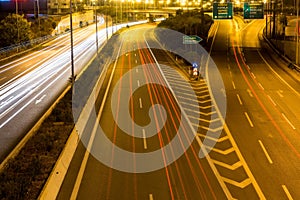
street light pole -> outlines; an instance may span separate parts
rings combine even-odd
[[[71,44],[71,81],[72,87],[73,88],[75,80],[74,71],[74,59],[73,44],[73,32],[72,17],[72,0],[70,0],[70,36],[71,40],[70,38],[71,42],[70,40]],[[72,88],[72,93],[74,91]]]
[[[95,9],[95,16],[96,30],[96,46],[97,56],[98,54],[98,29],[97,22],[98,24],[97,17],[97,9]]]
[[[296,63],[298,66],[299,62],[299,0],[297,0],[297,6],[296,4],[297,8],[297,12],[296,10],[297,14],[296,15],[297,17],[296,28],[297,26],[296,30],[297,34],[296,32]]]

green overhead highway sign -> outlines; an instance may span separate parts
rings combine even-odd
[[[196,35],[192,35],[190,36],[184,35],[183,38],[183,44],[197,44],[203,40],[202,38]]]
[[[245,2],[244,5],[244,19],[263,19],[264,17],[264,4],[262,3],[251,3]]]
[[[233,17],[233,9],[232,2],[223,3],[219,3],[215,2],[214,4],[213,2],[213,19],[232,19]]]

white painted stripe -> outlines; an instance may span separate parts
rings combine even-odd
[[[253,95],[250,89],[247,89],[247,91],[250,97],[253,97]]]
[[[270,97],[272,96],[267,95],[269,99],[273,104],[275,107],[276,105],[276,104],[272,98]]]
[[[136,73],[138,73],[138,68],[136,68]]]
[[[270,164],[273,164],[273,162],[268,153],[261,140],[258,140],[259,143],[262,149]]]
[[[19,69],[13,72],[13,74],[15,74],[19,72],[21,70]]]
[[[251,73],[252,76],[255,80],[256,78],[256,77],[252,71]]]
[[[143,129],[142,128],[143,140],[144,149],[147,149],[147,145],[146,138],[145,130]]]
[[[296,128],[294,126],[285,115],[286,114],[282,113],[283,118],[284,118],[295,131]]]
[[[232,81],[233,88],[236,89],[234,81]]]
[[[141,109],[143,107],[142,103],[142,99],[140,97],[139,100],[139,105]]]
[[[239,102],[241,106],[242,104],[243,106],[243,104],[239,95],[240,94],[236,94]]]
[[[138,87],[140,87],[140,83],[138,79],[137,82]]]
[[[251,69],[249,65],[248,64],[247,67],[250,71]]]
[[[137,63],[137,60],[135,60],[135,63]]]
[[[261,83],[258,83],[259,87],[263,90],[264,90],[264,88]]]
[[[149,200],[154,200],[153,195],[151,194],[149,194]]]
[[[251,127],[254,127],[252,122],[247,112],[244,113]]]
[[[299,98],[300,94],[297,90],[296,90],[281,77],[271,66],[265,59],[260,52],[259,50],[258,52],[260,56],[264,61],[272,72],[285,84],[295,93],[296,93]]]
[[[232,72],[230,70],[229,72],[231,79],[233,76],[232,77]]]
[[[282,187],[289,200],[293,200],[293,199],[290,193],[285,185],[282,185]]]
[[[281,92],[282,91],[276,91],[277,93],[281,98],[284,97]]]
[[[136,52],[135,54],[135,58],[137,56]]]

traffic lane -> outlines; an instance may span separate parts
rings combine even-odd
[[[241,29],[240,30],[242,42],[241,44],[243,48],[254,48],[256,49],[261,47],[260,43],[261,43],[259,36],[260,32],[263,28],[265,25],[265,20],[263,19],[254,19],[256,20],[252,20],[248,25]]]
[[[106,124],[108,123],[103,123]],[[122,141],[124,140],[119,140]],[[106,119],[106,118],[105,117],[105,119]],[[120,143],[120,145],[121,145],[121,144]]]
[[[70,75],[70,70],[68,69],[63,73],[59,75],[63,75],[62,76],[51,79],[40,85],[39,89],[34,91],[25,99],[21,97],[20,101],[8,114],[1,118],[0,123],[1,129],[0,139],[0,154],[1,160],[5,158],[8,154],[15,146],[33,126],[43,114],[68,85],[68,78]],[[54,84],[53,80],[57,78]],[[57,87],[58,83],[61,87]]]
[[[5,109],[5,113],[1,113],[1,120],[4,114],[7,115],[10,110],[11,110],[24,99],[28,98],[32,92],[39,90],[44,90],[40,85],[52,79],[55,79],[55,77],[59,76],[66,71],[72,71],[69,67],[69,52],[64,52],[66,53],[60,54],[60,58],[46,63],[38,68],[33,74],[33,72],[3,88],[1,96],[2,96],[1,109]],[[90,41],[83,45],[75,48],[74,51],[76,53],[74,57],[74,68],[75,74],[80,72],[85,65],[87,63],[91,60],[94,55],[96,48],[93,42]],[[84,53],[79,54],[80,51],[84,50],[85,49]],[[102,41],[105,40],[103,36]],[[66,80],[69,78],[67,76]]]
[[[219,25],[216,35],[215,40],[212,47],[211,57],[214,59],[215,56],[218,57],[218,55],[222,54],[222,53],[226,55],[227,51],[230,46],[229,39],[229,35],[232,34],[233,29],[233,25],[229,21],[225,20],[227,21],[218,21]],[[225,62],[226,60],[222,61]]]
[[[14,80],[21,77],[39,67],[44,63],[48,61],[49,63],[52,60],[58,59],[59,55],[65,52],[70,52],[70,39],[69,34],[65,34],[45,44],[44,44],[33,52],[18,59],[2,65],[0,67],[0,72],[1,76],[0,83],[1,86],[6,85]],[[83,29],[75,30],[74,33],[74,47],[82,43],[88,37],[95,33],[95,26],[90,26]]]
[[[57,64],[57,66],[50,66],[58,71],[55,71],[50,68],[45,69],[51,71],[51,75],[43,76],[43,79],[39,79],[37,74],[35,77],[40,83],[34,86],[23,83],[15,87],[19,90],[11,90],[7,92],[12,93],[7,97],[9,101],[5,100],[5,104],[1,104],[1,109],[5,109],[1,114],[0,126],[2,134],[0,136],[1,140],[1,159],[4,159],[6,156],[38,120],[49,107],[66,87],[71,75],[71,70],[69,66],[68,59],[63,59],[67,64]],[[75,57],[75,72],[78,73],[92,57],[96,47],[87,49],[90,49],[82,54],[79,54],[80,57]],[[69,57],[68,52],[63,55]],[[25,92],[25,94],[20,96],[20,94]],[[37,72],[41,73],[42,69]],[[92,42],[92,47],[95,46]]]
[[[245,92],[245,94],[240,96],[245,105],[247,105],[247,109],[249,109],[248,116],[247,120],[249,121],[249,126],[251,123],[255,127],[259,127],[259,131],[254,132],[262,132],[260,133],[269,132],[274,133],[274,129],[278,133],[278,126],[284,127],[282,129],[289,128],[286,124],[278,124],[274,118],[274,115],[278,117],[271,104],[269,104],[268,99],[265,99],[265,95],[263,95],[263,92],[256,92],[261,90],[260,86],[255,85],[255,84],[251,79],[251,75],[247,74],[244,76],[249,80],[249,84],[254,88],[251,93]],[[268,188],[264,188],[270,186],[269,184],[265,183],[266,184],[261,184],[262,188],[266,191],[267,195],[273,196],[275,197],[273,189]],[[264,154],[268,154],[264,151],[264,147],[265,141],[257,138],[260,148]],[[253,162],[249,162],[249,166],[254,166],[253,171],[256,176],[256,172],[257,168],[255,168],[256,164],[250,164],[256,162],[254,158]],[[264,179],[259,179],[266,174],[262,174],[262,176],[257,176],[259,183],[264,183]],[[259,124],[267,124],[266,127],[260,127],[255,124],[261,125]],[[245,157],[247,161],[247,158],[251,159],[251,157],[247,156],[247,151],[245,151]],[[251,105],[251,103],[257,101],[258,105]],[[282,169],[278,169],[279,173],[274,172],[279,175]],[[280,186],[280,179],[277,179],[277,182]],[[238,58],[240,63],[242,63],[241,58]],[[279,190],[283,193],[280,195],[285,195],[284,194],[283,190]],[[257,108],[261,107],[262,110],[256,109]],[[265,102],[268,102],[267,105],[264,105]],[[248,98],[249,102],[245,102]],[[282,135],[279,130],[280,134],[276,135]],[[289,147],[285,146],[290,149],[290,144]],[[244,70],[246,71],[247,66]],[[256,144],[257,147],[257,141]],[[268,135],[270,134],[265,134]]]
[[[279,74],[275,74],[269,66],[265,64],[263,60],[260,56],[258,52],[255,51],[251,54],[246,52],[246,57],[250,60],[247,62],[251,68],[250,72],[262,91],[263,91],[273,105],[273,109],[277,111],[282,114],[283,113],[289,120],[293,129],[299,129],[299,121],[297,117],[300,113],[300,109],[297,103],[300,99],[300,95],[297,89],[300,87],[298,83],[298,87],[294,88],[285,81],[282,77],[278,77]],[[260,62],[253,62],[254,59]]]

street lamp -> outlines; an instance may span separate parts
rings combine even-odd
[[[98,45],[98,27],[97,22],[98,24],[97,17],[97,9],[95,7],[95,1],[93,1],[93,5],[95,13],[95,17],[96,29],[96,52],[98,56],[98,48],[99,50]]]
[[[297,11],[296,17],[297,15],[296,28],[296,63],[298,66],[299,62],[299,0],[297,0],[297,6],[296,4],[297,8],[297,9],[296,13]]]
[[[73,45],[73,31],[72,16],[72,0],[70,0],[70,38],[71,42],[70,40],[71,44],[71,76],[72,92],[75,90],[73,88],[75,80],[74,71],[74,60]]]

